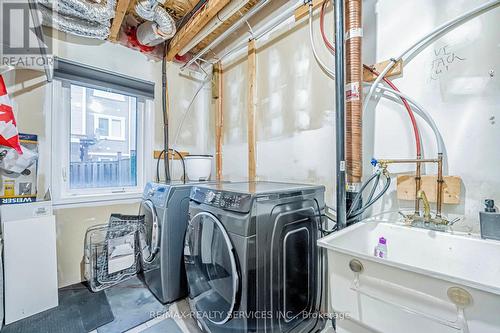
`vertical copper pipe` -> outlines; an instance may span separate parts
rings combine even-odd
[[[346,56],[346,149],[347,175],[347,181],[352,184],[361,183],[362,177],[362,81],[363,77],[362,56],[362,0],[345,0],[346,6],[345,10]]]
[[[421,189],[421,162],[417,162],[416,165],[416,170],[415,183],[416,187],[415,196],[415,214],[417,217],[420,213],[420,201],[418,198],[418,194]],[[422,157],[419,153],[417,156],[417,160],[420,160]]]
[[[444,179],[443,176],[443,154],[441,153],[439,154],[438,155],[438,164],[437,195],[437,208],[436,217],[440,218],[442,214],[443,196]]]

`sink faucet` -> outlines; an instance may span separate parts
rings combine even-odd
[[[419,190],[417,194],[417,200],[421,200],[423,201],[424,209],[424,219],[427,223],[428,222],[431,220],[431,211],[429,202],[427,197],[424,191],[423,190]]]
[[[446,219],[439,216],[432,217],[430,204],[427,196],[423,190],[419,190],[416,196],[416,200],[423,202],[423,206],[424,210],[422,217],[418,211],[413,215],[406,215],[405,222],[411,225],[419,227],[428,228],[435,230],[444,230],[445,227],[449,225],[449,221]]]

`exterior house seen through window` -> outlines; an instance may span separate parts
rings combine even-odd
[[[70,120],[71,124],[70,143],[70,149],[69,184],[71,189],[86,188],[124,187],[137,186],[137,97],[129,96],[71,84],[70,89]]]

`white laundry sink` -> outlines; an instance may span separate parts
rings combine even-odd
[[[319,240],[318,245],[328,250],[328,259],[330,302],[334,311],[345,313],[349,316],[348,320],[339,321],[337,332],[357,333],[363,329],[370,332],[397,333],[445,333],[449,332],[500,333],[500,242],[467,236],[416,228],[394,223],[367,220]],[[381,236],[387,239],[388,259],[381,259],[374,256],[374,248]]]

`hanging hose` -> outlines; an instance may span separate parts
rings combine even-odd
[[[183,182],[186,183],[186,171],[185,162],[184,158],[180,152],[174,149],[169,149],[169,151],[173,151],[180,159],[182,164],[183,172]],[[161,158],[162,160],[162,156],[167,156],[169,156],[166,154],[166,150],[162,150],[158,158],[156,168],[156,179],[158,183],[160,182],[159,165]],[[167,157],[167,161],[168,159],[168,157]]]
[[[163,151],[169,151],[169,145],[168,116],[167,112],[168,110],[168,104],[169,102],[167,98],[168,89],[167,87],[166,60],[167,46],[165,43],[164,49],[164,53],[162,61],[162,100],[163,122],[164,146]],[[168,182],[171,180],[170,169],[168,161],[168,154],[164,154],[164,159],[165,181]],[[159,181],[159,175],[158,178],[158,183]],[[157,172],[158,175],[158,169]]]
[[[380,174],[374,173],[375,177],[370,177],[369,181],[365,182],[362,187],[364,190],[372,180],[376,178],[376,180],[366,204],[365,204],[360,208],[356,210],[350,211],[347,217],[348,222],[350,219],[351,221],[357,217],[362,214],[383,196],[388,190],[391,184],[391,179],[389,174],[385,171]],[[385,178],[385,184],[382,190],[373,198],[376,188],[378,185],[378,179],[382,174]],[[361,190],[356,196],[354,200],[358,202],[360,201],[362,196],[363,190]],[[355,207],[353,204],[351,207]]]

